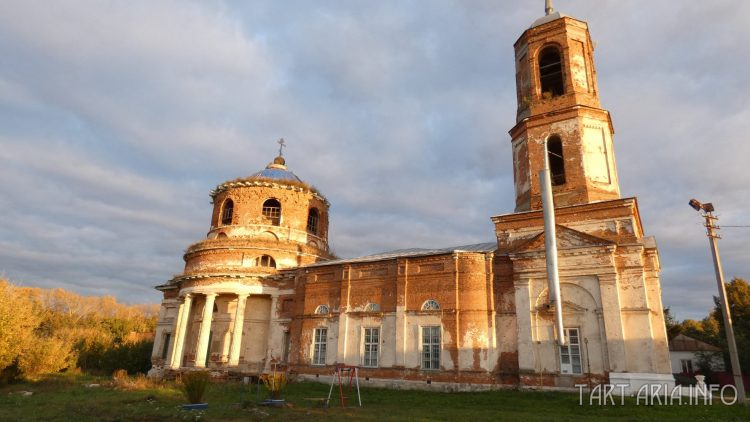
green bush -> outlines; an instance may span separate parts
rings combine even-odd
[[[207,388],[211,381],[210,374],[206,371],[192,371],[194,372],[189,372],[183,375],[181,381],[181,389],[189,403],[193,404],[202,403],[202,399]]]
[[[130,374],[145,373],[151,368],[151,354],[153,347],[153,341],[148,340],[144,341],[109,346],[103,353],[101,359],[101,369],[108,374],[110,374],[117,369],[124,369]]]

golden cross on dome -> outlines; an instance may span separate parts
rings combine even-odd
[[[285,142],[283,138],[280,138],[277,142],[279,145],[279,156],[282,156],[283,154],[283,149],[286,145]]]

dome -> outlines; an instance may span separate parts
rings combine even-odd
[[[559,12],[555,12],[544,16],[538,19],[534,22],[532,24],[529,28],[534,28],[540,26],[544,24],[564,17],[568,17],[568,15],[563,14]]]
[[[313,195],[320,197],[323,201],[327,202],[321,193],[313,186],[303,181],[291,171],[288,168],[283,157],[279,155],[270,163],[264,169],[249,176],[227,181],[218,185],[215,189],[211,190],[210,195],[213,199],[220,193],[232,188],[254,186],[266,186],[270,183],[292,188],[298,190],[306,190],[312,192]]]
[[[301,179],[296,176],[293,172],[289,171],[285,164],[285,160],[281,156],[277,156],[272,163],[268,164],[264,170],[253,174],[246,179],[250,180],[265,179],[270,180],[303,183]]]

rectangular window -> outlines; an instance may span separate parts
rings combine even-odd
[[[314,334],[314,344],[313,361],[313,365],[325,365],[326,359],[327,333],[327,328],[316,328]]]
[[[282,361],[284,362],[288,362],[289,353],[290,345],[290,340],[291,340],[289,331],[284,331],[283,336],[283,346]]]
[[[439,370],[440,368],[441,335],[440,326],[424,326],[422,329],[422,369],[435,370]]]
[[[693,373],[693,369],[692,360],[690,359],[681,359],[680,361],[681,363],[682,373],[691,374]]]
[[[169,345],[171,338],[171,333],[165,333],[163,337],[162,351],[161,358],[165,360],[167,359],[168,349],[169,351]]]
[[[379,328],[364,328],[364,343],[363,366],[366,367],[378,367],[379,341]]]
[[[566,374],[582,374],[581,356],[579,332],[578,328],[566,328],[564,329],[566,344],[560,348],[561,369],[561,373]]]

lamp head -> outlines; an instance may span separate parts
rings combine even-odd
[[[688,202],[690,206],[697,211],[702,211],[708,213],[715,211],[714,206],[710,203],[702,203],[696,199],[692,199]]]

